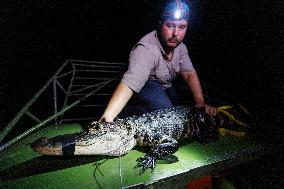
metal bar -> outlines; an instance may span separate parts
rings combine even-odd
[[[84,107],[102,107],[106,105],[103,104],[96,104],[90,105],[92,104],[86,105],[88,104],[84,105],[79,105],[77,106]]]
[[[88,120],[94,120],[98,118],[92,117],[87,117],[85,118],[73,118],[67,119],[69,118],[65,119],[62,119],[62,123],[64,121],[75,121]]]
[[[73,72],[74,71],[71,71],[67,72],[56,77],[58,78],[56,79],[64,77],[69,74]]]
[[[87,89],[92,88],[98,86],[100,86],[100,83],[99,83],[92,85],[88,85],[88,86],[77,90],[71,91],[68,93],[72,95],[72,93],[74,93],[86,90]]]
[[[111,65],[116,65],[114,64],[119,65],[126,65],[126,63],[117,63],[103,62],[91,61],[79,60],[71,59],[69,60],[73,63],[76,62],[89,63],[96,64]]]
[[[39,97],[47,88],[53,80],[63,69],[67,64],[68,62],[67,60],[57,71],[43,86],[28,102],[28,103],[23,106],[23,107],[16,115],[6,126],[2,131],[0,134],[0,141],[2,141],[5,137],[12,129],[19,120],[25,113],[29,108]]]
[[[39,123],[42,121],[39,119],[30,112],[28,110],[24,113],[33,120]]]
[[[74,87],[85,87],[90,85],[84,84],[75,84],[71,86]]]
[[[78,64],[74,63],[75,66],[84,66],[82,67],[86,66],[84,67],[100,68],[124,68],[124,66],[120,66],[106,65],[92,65],[82,64]]]
[[[53,82],[53,93],[54,107],[54,113],[55,115],[58,111],[57,102],[57,89],[56,84],[58,83],[62,88],[61,88],[65,93],[66,95],[66,93],[62,86],[61,86],[57,80],[58,79],[54,79]],[[57,118],[55,118],[55,124],[57,125],[58,123]]]
[[[67,95],[67,92],[64,88],[57,79],[56,81],[57,85],[61,88],[63,92]]]
[[[105,73],[120,73],[120,71],[115,71],[101,70],[76,70],[76,72],[92,72]]]
[[[99,94],[96,94],[96,96],[109,96],[113,94],[110,93],[103,93]],[[87,95],[83,93],[79,94],[80,93],[76,94],[72,94],[72,96],[82,96]]]
[[[82,77],[74,77],[74,79],[78,79],[87,80],[107,80],[111,78],[96,78]]]
[[[72,77],[71,78],[69,83],[68,90],[64,99],[64,103],[63,104],[62,109],[67,105],[69,96],[72,86],[72,85],[76,71],[74,66],[72,62],[71,65],[73,69]]]
[[[105,87],[109,88],[113,88],[117,86],[114,85],[110,85]],[[73,95],[74,93],[71,94],[70,92],[69,95]],[[86,85],[84,86],[88,86],[90,85]],[[83,93],[79,93],[77,94],[81,94]],[[77,87],[79,87],[78,84]]]
[[[116,78],[114,78],[110,80],[102,83],[102,85],[93,91],[91,92],[87,95],[74,102],[70,105],[64,108],[57,113],[49,117],[40,123],[31,128],[23,133],[12,139],[6,143],[0,146],[0,152],[17,142],[31,133],[43,126],[47,123],[61,115],[65,112],[72,108],[87,98],[101,89],[108,84],[114,80],[118,79]]]

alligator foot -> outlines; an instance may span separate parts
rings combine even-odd
[[[148,168],[151,168],[152,169],[152,173],[156,165],[157,160],[156,157],[147,155],[143,156],[145,157],[141,157],[136,160],[138,162],[136,166],[134,168],[142,167],[139,173],[139,175],[143,174]]]

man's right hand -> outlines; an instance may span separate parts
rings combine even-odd
[[[215,116],[217,113],[217,108],[216,108],[205,103],[199,103],[201,104],[196,104],[195,107],[200,108],[205,108],[206,113],[212,116]]]

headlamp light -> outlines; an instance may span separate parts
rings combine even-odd
[[[181,14],[180,10],[176,10],[174,14],[174,16],[176,19],[180,19],[181,18]]]
[[[162,16],[162,21],[171,20],[181,20],[183,19],[188,20],[189,18],[189,9],[187,5],[179,0],[177,0],[175,1],[170,3],[166,5]]]

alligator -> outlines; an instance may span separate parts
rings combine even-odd
[[[211,116],[202,109],[186,106],[180,106],[167,109],[158,110],[139,116],[134,116],[116,120],[110,123],[104,122],[99,122],[95,121],[91,123],[89,127],[77,133],[56,136],[52,138],[40,138],[31,144],[33,150],[43,155],[97,155],[120,156],[125,154],[136,146],[147,146],[149,149],[145,156],[137,159],[137,164],[135,168],[140,167],[140,175],[146,170],[150,169],[154,170],[157,160],[169,157],[178,150],[179,144],[196,140],[202,143],[207,143],[218,139],[218,128],[228,123],[228,117],[218,111],[217,116]]]

